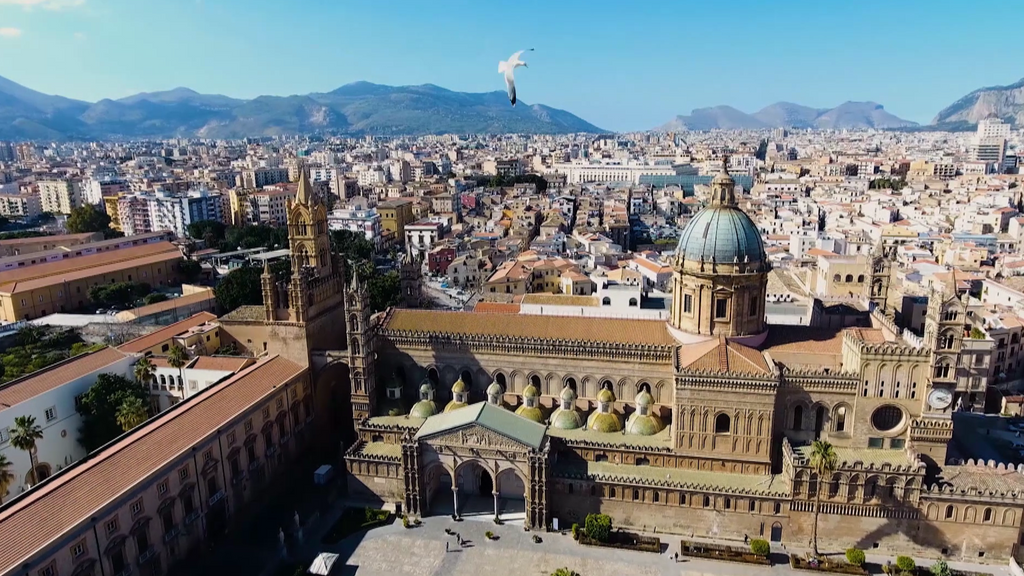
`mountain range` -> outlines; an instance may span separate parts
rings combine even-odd
[[[232,138],[318,133],[409,135],[452,133],[544,133],[605,132],[597,127],[568,112],[539,104],[510,106],[505,92],[471,93],[455,92],[433,85],[389,86],[363,82],[350,83],[330,92],[288,96],[261,96],[248,100],[199,93],[187,88],[137,94],[116,100],[106,99],[92,103],[39,93],[0,76],[0,139],[27,139],[40,140],[191,137]]]
[[[828,109],[813,108],[788,102],[777,102],[749,115],[730,106],[719,106],[695,109],[688,116],[680,115],[655,130],[662,131],[702,130],[721,129],[725,130],[782,128],[849,129],[890,129],[917,126],[915,122],[900,119],[886,111],[882,105],[872,102],[856,102],[848,101],[834,108]]]
[[[1015,83],[1004,86],[990,86],[973,91],[939,112],[933,120],[932,125],[949,127],[970,126],[985,118],[997,117],[1019,128],[1024,126],[1024,78]]]

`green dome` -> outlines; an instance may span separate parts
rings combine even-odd
[[[460,377],[453,385],[451,389],[453,393],[463,393],[467,391],[467,386],[464,381]]]
[[[550,424],[553,428],[565,430],[580,429],[584,424],[584,420],[581,414],[575,410],[564,410],[559,407],[552,416]]]
[[[654,404],[654,400],[652,395],[646,391],[642,391],[635,397],[635,403],[639,406],[650,406]]]
[[[657,434],[665,427],[658,416],[651,415],[643,416],[636,412],[629,417],[626,426],[626,432],[630,434],[648,436]]]
[[[523,397],[534,398],[538,397],[539,393],[537,389],[534,385],[530,384],[525,389],[523,393]]]
[[[410,416],[418,418],[427,418],[436,414],[437,414],[437,405],[431,400],[421,400],[414,405],[410,411]]]
[[[560,395],[560,400],[568,402],[575,402],[577,399],[577,394],[570,387],[566,386],[563,389]]]
[[[523,405],[515,410],[515,414],[538,423],[543,423],[544,419],[544,415],[541,409],[537,407],[530,408]]]
[[[453,411],[467,406],[467,404],[463,402],[458,402],[453,400],[448,403],[444,409],[444,413],[452,412]]]
[[[618,415],[614,413],[593,412],[590,416],[587,422],[587,428],[594,431],[601,432],[618,432],[622,430],[622,423]]]
[[[600,391],[597,396],[597,401],[603,403],[611,403],[615,401],[615,397],[613,393],[609,389],[605,388]]]
[[[496,382],[492,382],[485,391],[488,396],[499,396],[503,394],[502,387]]]
[[[419,389],[420,393],[424,394],[433,392],[433,386],[431,382],[426,379],[421,385]]]

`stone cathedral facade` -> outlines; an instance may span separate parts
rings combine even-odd
[[[673,305],[670,322],[392,309],[378,317],[372,328],[351,304],[351,398],[357,439],[344,454],[352,492],[391,504],[412,515],[483,513],[522,518],[532,527],[566,526],[597,510],[611,515],[616,525],[667,533],[740,539],[746,536],[806,545],[811,533],[815,494],[821,492],[820,540],[825,548],[855,547],[954,559],[999,559],[1017,555],[1024,516],[1024,474],[1010,466],[955,462],[949,457],[954,412],[972,390],[964,377],[966,307],[954,280],[931,296],[924,339],[904,337],[884,308],[889,289],[891,255],[880,247],[870,265],[867,298],[874,304],[871,326],[831,329],[766,326],[764,308],[769,265],[757,227],[737,205],[734,180],[725,172],[713,179],[713,200],[682,232],[674,266]],[[818,478],[809,467],[810,443],[820,437],[835,445],[841,467],[829,478]]]

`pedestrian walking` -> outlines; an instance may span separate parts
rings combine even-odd
[[[446,541],[446,553],[450,552],[449,551],[449,542]]]

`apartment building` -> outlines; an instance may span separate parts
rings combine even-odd
[[[40,180],[37,184],[42,211],[58,214],[68,214],[75,208],[82,205],[82,182],[63,179],[57,180]]]
[[[289,172],[287,168],[274,168],[262,167],[264,168],[247,169],[242,171],[236,183],[238,187],[253,189],[280,183],[284,183],[289,182]]]
[[[100,232],[85,233],[19,238],[4,240],[0,240],[0,257],[10,257],[48,251],[60,248],[70,248],[102,240],[104,235]]]
[[[0,194],[0,215],[9,218],[32,218],[41,214],[43,210],[39,194],[32,192],[24,192],[15,194]]]
[[[383,229],[388,231],[397,238],[405,238],[405,226],[414,221],[413,208],[413,201],[408,199],[400,198],[399,198],[378,203],[377,210],[381,218],[381,225]]]

